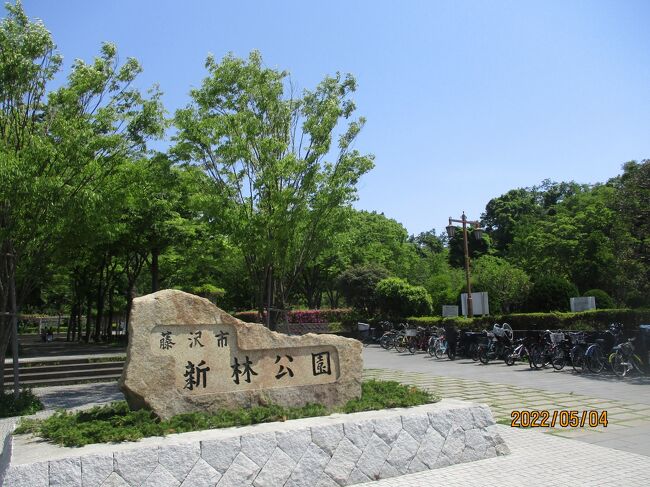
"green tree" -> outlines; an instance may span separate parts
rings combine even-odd
[[[0,300],[0,311],[18,312],[24,299],[37,287],[61,240],[77,223],[74,219],[79,207],[92,203],[96,191],[119,165],[144,153],[147,139],[161,135],[163,126],[158,92],[154,90],[148,99],[130,85],[141,70],[136,60],[128,58],[123,64],[119,63],[116,48],[110,44],[104,44],[98,57],[90,64],[76,60],[66,82],[56,90],[48,91],[48,84],[60,68],[60,60],[50,34],[40,22],[30,22],[19,3],[7,6],[7,16],[0,25],[0,52],[12,54],[0,57],[0,198],[0,230],[2,295],[9,298]],[[0,332],[0,353],[5,351],[10,329],[5,319]]]
[[[345,299],[348,305],[362,311],[370,316],[374,315],[377,308],[377,300],[376,289],[379,282],[388,277],[388,273],[384,268],[374,264],[351,267],[345,270],[338,278],[338,288]]]
[[[432,308],[431,298],[424,287],[411,285],[402,279],[393,277],[385,279],[379,282],[376,287],[376,294],[380,310],[387,316],[393,319],[400,319],[412,316],[422,316],[431,314]]]
[[[575,285],[564,278],[559,276],[547,275],[536,277],[529,293],[527,305],[529,311],[534,312],[567,311],[570,309],[570,298],[578,296],[578,291]]]
[[[475,261],[472,276],[476,286],[474,291],[483,291],[488,292],[490,307],[491,311],[498,313],[510,313],[514,311],[525,302],[530,285],[530,279],[524,271],[514,266],[502,258],[486,255]]]
[[[222,217],[226,232],[242,252],[250,280],[256,285],[256,302],[258,307],[271,304],[270,296],[276,294],[275,307],[283,307],[294,290],[307,262],[316,257],[336,228],[342,209],[356,197],[356,184],[360,177],[373,167],[372,156],[361,154],[350,147],[364,124],[364,119],[351,120],[355,107],[349,96],[357,89],[353,76],[326,77],[314,90],[297,97],[289,87],[287,73],[263,67],[260,53],[252,52],[247,61],[229,55],[220,62],[209,56],[206,63],[209,74],[200,87],[191,91],[192,104],[176,113],[175,122],[178,131],[173,152],[179,159],[201,164],[213,180],[215,192],[222,197]],[[348,124],[335,145],[332,140],[340,123]]]

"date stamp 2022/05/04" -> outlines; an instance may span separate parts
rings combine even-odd
[[[513,410],[511,413],[511,427],[521,427],[525,428],[532,427],[558,427],[566,428],[607,426],[608,422],[607,415],[607,410],[585,410],[581,411],[575,410]]]

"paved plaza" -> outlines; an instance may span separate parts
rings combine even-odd
[[[551,368],[540,370],[532,370],[525,364],[508,367],[501,361],[486,365],[463,359],[452,361],[445,359],[438,360],[425,354],[401,354],[376,347],[368,347],[364,351],[365,378],[394,380],[419,386],[443,397],[454,398],[489,404],[498,423],[509,424],[512,410],[548,410],[607,411],[608,426],[573,428],[535,428],[536,431],[644,455],[650,457],[650,385],[643,380],[623,380],[613,377],[574,374],[570,368],[557,372]]]

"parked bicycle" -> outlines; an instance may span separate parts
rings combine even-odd
[[[487,332],[487,342],[479,345],[478,353],[478,358],[482,364],[488,364],[490,360],[499,359],[505,359],[512,351],[513,331],[509,324],[505,323],[503,325],[495,324],[493,327],[492,332]]]
[[[609,357],[609,363],[614,373],[619,377],[624,377],[629,373],[635,371],[640,374],[644,374],[642,359],[636,354],[632,338],[614,347],[613,350]]]

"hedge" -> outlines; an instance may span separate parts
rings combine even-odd
[[[450,318],[434,317],[412,317],[407,319],[410,324],[422,326],[442,326],[450,324],[462,329],[477,331],[491,329],[494,323],[509,323],[514,330],[544,330],[548,329],[579,330],[590,330],[601,331],[606,329],[613,322],[623,323],[625,331],[632,332],[637,331],[639,324],[650,323],[650,309],[609,309],[607,310],[593,310],[575,313],[565,312],[535,313],[482,316],[473,318],[457,317]]]
[[[298,323],[326,323],[337,322],[341,323],[356,322],[358,319],[358,313],[352,309],[344,308],[346,309],[329,309],[307,310],[295,310],[287,312],[287,319],[289,323],[297,324]],[[258,323],[263,323],[258,312],[252,310],[234,313],[233,316],[245,322]]]

